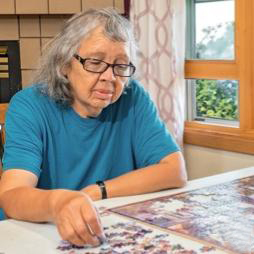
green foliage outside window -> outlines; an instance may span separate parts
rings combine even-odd
[[[237,103],[238,99],[237,100],[238,94],[237,95],[238,88],[237,81],[227,80],[220,81],[216,80],[207,80],[201,79],[196,81],[196,108],[198,117],[221,118],[227,120],[238,120],[238,107]]]

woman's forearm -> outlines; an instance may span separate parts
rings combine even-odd
[[[7,217],[13,218],[21,220],[25,220],[37,222],[51,221],[52,217],[50,209],[50,196],[53,190],[45,190],[37,189],[33,187],[18,187],[6,191],[1,194],[0,198],[0,202],[1,206],[4,210]]]
[[[186,178],[184,162],[176,158],[172,158],[171,163],[166,162],[162,162],[158,164],[152,165],[145,168],[139,169],[105,182],[106,187],[107,191],[108,197],[113,197],[130,195],[134,195],[162,190],[164,189],[175,188],[184,186],[186,182]]]
[[[104,181],[105,184],[108,198],[123,196],[135,195],[157,191],[165,189],[181,187],[185,185],[187,180],[186,172],[185,168],[185,164],[181,153],[176,153],[165,157],[160,163],[143,168],[135,170],[110,180]],[[95,184],[87,187],[83,189],[93,200],[101,199],[101,195],[100,188]]]

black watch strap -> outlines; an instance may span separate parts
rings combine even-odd
[[[97,181],[96,184],[100,187],[102,198],[103,199],[107,199],[107,193],[105,183],[102,181]]]

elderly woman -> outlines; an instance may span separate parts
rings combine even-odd
[[[136,47],[134,37],[129,22],[113,9],[103,9],[101,10],[90,10],[73,16],[49,45],[34,80],[34,85],[17,93],[11,100],[6,119],[6,142],[3,163],[4,172],[0,184],[0,204],[8,218],[38,222],[51,221],[55,223],[62,238],[78,245],[87,244],[98,245],[103,234],[99,218],[92,200],[147,193],[169,188],[180,187],[186,183],[186,175],[183,157],[178,147],[158,116],[154,105],[148,95],[140,84],[131,78],[135,72],[135,63]]]

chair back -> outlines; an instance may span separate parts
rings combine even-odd
[[[0,106],[0,177],[1,179],[2,169],[2,159],[4,151],[5,135],[5,115],[8,108],[8,104],[6,103],[1,103]]]

